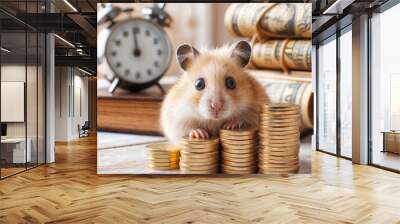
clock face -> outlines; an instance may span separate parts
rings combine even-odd
[[[122,79],[132,83],[136,83],[140,84],[149,82],[159,77],[165,72],[169,65],[171,60],[171,46],[167,36],[161,27],[149,21],[141,19],[130,19],[120,24],[116,25],[109,37],[106,44],[105,56],[110,67],[115,74]]]

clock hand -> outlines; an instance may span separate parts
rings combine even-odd
[[[136,57],[140,56],[141,52],[139,48],[138,47],[137,35],[136,35],[137,33],[135,29],[135,28],[132,29],[134,40],[134,51],[133,53],[135,57]]]

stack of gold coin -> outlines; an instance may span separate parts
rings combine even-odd
[[[148,158],[149,163],[148,164],[151,169],[158,170],[167,170],[178,169],[179,167],[179,156],[180,152],[178,147],[170,145],[166,143],[158,143],[154,144],[146,145]]]
[[[213,174],[218,172],[219,146],[219,138],[201,139],[197,139],[186,137],[184,137],[181,145],[180,164],[180,172],[183,174]]]
[[[229,174],[248,174],[255,173],[257,169],[257,155],[256,151],[257,141],[257,134],[256,130],[240,130],[234,131],[222,129],[220,131],[220,139],[222,147],[222,172]]]
[[[300,113],[299,106],[292,104],[280,103],[282,104],[276,104],[264,105],[261,114],[260,119],[259,136],[260,140],[259,145],[259,168],[261,173],[296,173],[299,168],[299,161],[300,133],[299,129],[300,123]]]

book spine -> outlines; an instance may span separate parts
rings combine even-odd
[[[225,26],[230,33],[236,36],[247,37],[251,37],[256,34],[262,38],[306,38],[310,39],[312,34],[311,25],[311,17],[312,5],[308,3],[282,3],[278,4],[274,3],[238,3],[230,5],[225,14]]]
[[[278,40],[269,40],[262,42],[258,42],[254,43],[253,47],[252,62],[254,66],[258,68],[269,69],[281,69],[285,71],[290,70],[296,70],[311,71],[311,54],[312,46],[310,40]]]

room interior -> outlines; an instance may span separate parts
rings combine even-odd
[[[65,19],[60,17],[60,12],[73,12],[78,9],[71,8],[67,3],[47,1],[1,1],[0,6],[0,36],[1,54],[0,58],[1,104],[0,108],[1,112],[0,180],[44,164],[54,162],[54,142],[66,142],[78,139],[92,133],[96,128],[96,111],[95,107],[96,87],[96,78],[93,74],[95,66],[92,58],[93,50],[85,39],[85,32],[81,26],[69,17]],[[77,6],[80,10],[89,12],[85,19],[76,14],[72,16],[75,20],[88,23],[86,19],[90,17],[90,12],[95,4],[86,2]],[[50,24],[45,21],[50,19],[55,23]],[[48,33],[56,32],[51,38]]]
[[[84,35],[86,47],[78,47],[82,40],[78,34],[70,35],[58,26],[61,22],[53,17],[51,21],[58,25],[47,27],[23,25],[12,30],[5,29],[21,23],[6,12],[26,7],[27,0],[9,1],[0,1],[1,91],[1,124],[2,142],[0,149],[1,166],[0,171],[0,222],[10,223],[27,222],[37,223],[56,222],[80,223],[85,222],[108,223],[120,222],[153,223],[211,223],[399,223],[400,194],[399,113],[400,109],[396,97],[399,93],[398,68],[395,53],[400,50],[396,41],[400,34],[395,25],[400,18],[400,4],[394,0],[363,1],[329,0],[306,1],[313,4],[313,37],[312,66],[313,118],[314,127],[303,140],[308,149],[311,173],[285,176],[263,176],[255,175],[219,177],[211,176],[116,175],[98,174],[98,160],[107,157],[106,161],[118,161],[105,165],[122,170],[131,165],[119,152],[129,151],[149,142],[165,141],[153,131],[157,126],[153,118],[159,114],[147,114],[151,118],[134,121],[143,128],[140,132],[130,133],[126,130],[107,128],[97,133],[97,110],[96,89],[109,85],[107,80],[89,74],[96,70],[94,55],[96,44],[90,43],[87,24],[65,19],[64,28]],[[185,14],[176,26],[175,39],[177,43],[184,41],[198,45],[205,43],[215,46],[235,39],[225,35],[223,21],[213,22],[214,18],[221,18],[229,3],[207,4],[196,8],[188,6],[187,10],[171,7],[171,13]],[[96,1],[44,1],[35,1],[36,18],[41,12],[41,3],[45,9],[81,15],[95,28]],[[79,138],[78,126],[86,122],[91,123],[88,137]],[[10,163],[9,148],[16,152],[16,160],[22,159],[22,163]],[[173,61],[168,73],[173,75],[180,71]],[[180,27],[192,27],[193,35],[186,35]],[[162,81],[168,83],[175,82],[168,74]],[[87,55],[79,56],[77,49],[87,50]],[[148,95],[143,94],[141,103],[148,101]],[[5,109],[13,107],[16,112],[12,113]],[[159,92],[158,87],[151,87],[151,91]],[[116,152],[98,155],[107,150]],[[17,140],[22,148],[15,147]],[[205,34],[210,25],[212,31]],[[156,99],[161,102],[162,94]],[[132,140],[132,134],[139,137]],[[53,31],[62,38],[54,36]],[[305,79],[300,76],[294,80]],[[5,94],[14,96],[4,98]]]
[[[317,92],[316,97],[318,102],[317,106],[316,149],[331,154],[363,164],[367,164],[396,172],[399,172],[400,165],[399,146],[399,139],[398,102],[394,97],[399,94],[398,84],[398,69],[394,61],[395,53],[398,49],[393,38],[399,35],[392,27],[398,17],[399,6],[390,1],[385,3],[377,3],[376,8],[367,12],[368,18],[355,22],[356,9],[361,10],[364,3],[353,3],[350,8],[344,10],[343,16],[337,19],[340,23],[336,29],[325,28],[321,30],[313,40],[315,47],[313,53],[316,61],[314,70]],[[366,120],[362,121],[367,124],[361,130],[353,127],[352,123],[361,117]],[[354,75],[360,72],[357,63],[361,63],[367,73],[367,78]],[[358,135],[362,135],[362,140],[366,145],[358,147],[352,147],[353,142],[358,140]],[[362,94],[360,98],[354,91],[359,91],[360,87]],[[364,151],[364,158],[360,158],[360,151]]]

